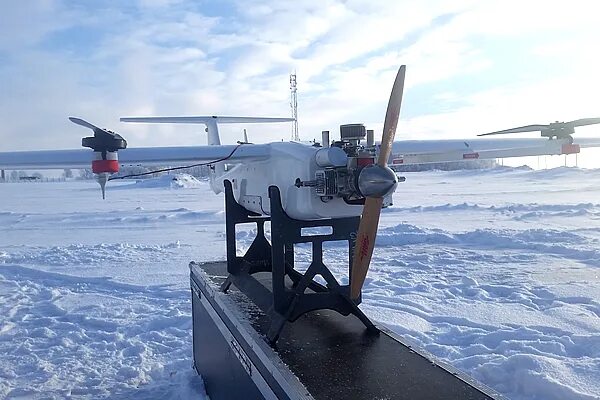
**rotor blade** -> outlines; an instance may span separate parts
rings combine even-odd
[[[74,117],[69,117],[69,120],[74,123],[81,126],[94,130],[96,129],[100,129],[92,124],[80,118]]]
[[[162,123],[175,123],[198,124],[204,124],[212,122],[223,123],[261,123],[284,122],[294,121],[294,118],[280,118],[258,117],[239,117],[217,116],[177,116],[173,117],[124,117],[120,118],[120,122]]]
[[[352,299],[356,299],[360,296],[361,290],[367,274],[374,247],[376,236],[383,200],[383,198],[371,198],[366,198],[356,240],[353,258],[350,281],[350,294]]]
[[[600,123],[600,118],[586,118],[584,119],[580,119],[569,122],[570,125],[571,123],[574,127],[598,124]]]
[[[381,166],[386,166],[390,156],[392,148],[392,144],[394,140],[401,107],[404,85],[406,66],[402,65],[399,69],[396,76],[389,100],[385,118],[383,133],[379,155],[377,163]]]
[[[537,124],[533,125],[530,125],[519,127],[503,130],[487,133],[481,134],[476,135],[478,136],[485,136],[503,134],[517,133],[530,132],[540,131],[549,128],[549,125],[544,125]]]

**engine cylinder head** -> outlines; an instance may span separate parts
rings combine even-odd
[[[316,162],[319,167],[339,167],[346,166],[348,158],[347,154],[343,150],[338,147],[329,147],[325,148],[321,148],[316,152],[315,159]]]
[[[375,144],[374,137],[374,130],[367,130],[367,146],[370,147],[374,145]]]
[[[325,148],[331,147],[330,146],[330,138],[329,131],[324,130],[323,132],[322,130],[322,141],[321,145]]]

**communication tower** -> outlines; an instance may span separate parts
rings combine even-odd
[[[292,115],[292,118],[294,118],[292,130],[292,141],[300,141],[298,130],[297,111],[297,91],[296,76],[295,72],[292,74],[290,74],[290,86],[291,94],[290,103]]]

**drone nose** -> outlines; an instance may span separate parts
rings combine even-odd
[[[392,192],[396,189],[398,182],[396,175],[390,168],[381,166],[376,164],[372,164],[362,169],[358,178],[358,184],[361,194],[366,197],[383,197]]]

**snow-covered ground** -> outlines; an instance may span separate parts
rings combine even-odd
[[[409,174],[394,196],[395,206],[383,212],[373,263],[364,290],[363,309],[372,317],[512,399],[600,399],[600,171],[563,168],[543,171],[503,168],[484,171],[430,172]],[[63,398],[69,396],[95,398],[204,398],[203,383],[191,370],[192,360],[188,262],[225,258],[223,198],[212,194],[206,183],[189,181],[174,183],[164,179],[136,184],[124,182],[109,185],[105,202],[94,182],[0,184],[0,398]],[[347,281],[345,264],[333,256],[346,248],[333,242],[325,249],[331,266],[341,281]],[[241,232],[239,238],[249,246],[253,232]],[[308,249],[298,249],[297,260],[308,261]]]

